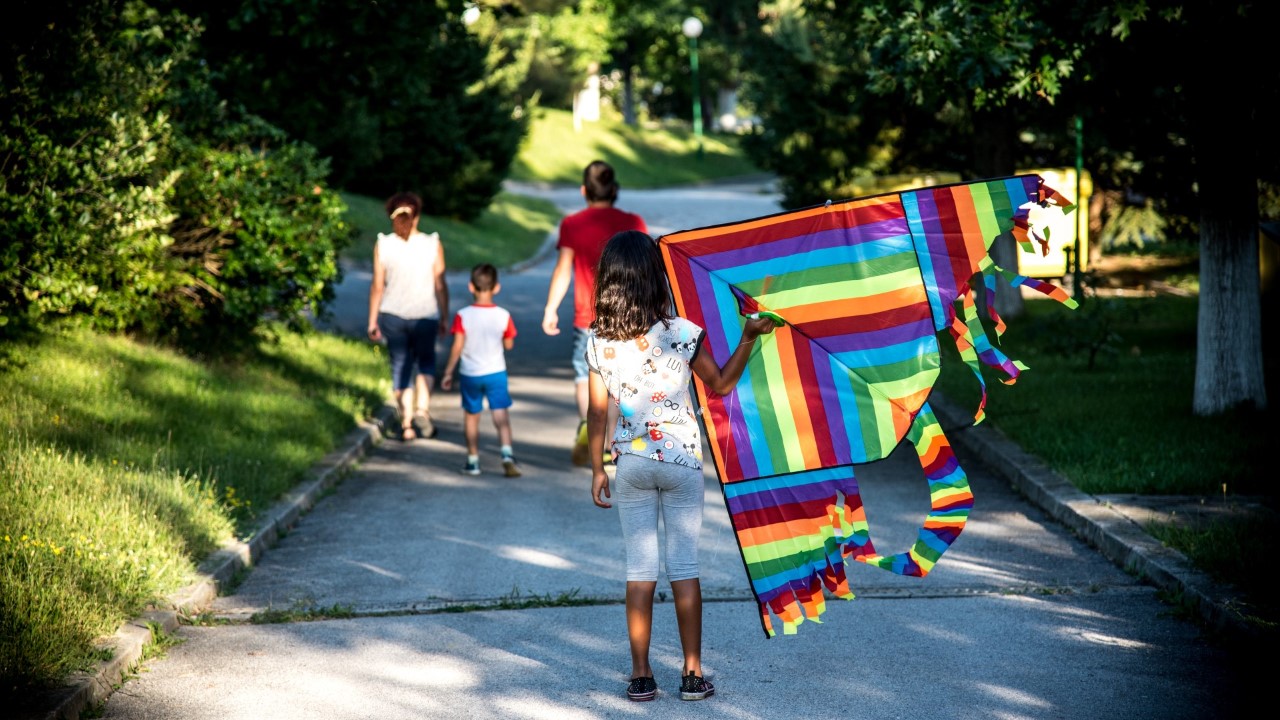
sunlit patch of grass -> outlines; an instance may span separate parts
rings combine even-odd
[[[605,160],[614,166],[623,188],[643,188],[664,187],[759,173],[739,149],[736,136],[707,133],[702,140],[702,154],[698,153],[698,140],[689,127],[682,126],[632,127],[615,119],[604,117],[598,122],[582,123],[581,130],[574,130],[571,112],[540,107],[512,170],[512,179],[577,185],[581,183],[583,167],[595,160]]]
[[[247,526],[330,449],[343,434],[382,403],[386,395],[385,361],[372,346],[325,335],[282,334],[279,342],[233,360],[201,361],[162,349],[68,325],[11,351],[11,362],[0,370],[0,696],[54,683],[93,658],[93,643],[153,600],[191,581],[197,562]]]

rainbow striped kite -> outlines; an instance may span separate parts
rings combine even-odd
[[[705,328],[705,347],[722,363],[739,343],[746,314],[768,311],[784,323],[757,346],[735,391],[719,397],[694,377],[713,457],[766,635],[774,635],[771,613],[779,617],[785,634],[825,611],[824,591],[851,600],[844,563],[849,558],[903,575],[924,577],[962,531],[973,503],[969,486],[927,401],[940,370],[938,332],[948,328],[965,362],[983,382],[978,362],[1003,370],[1010,385],[1025,366],[1004,356],[989,340],[976,311],[974,285],[983,286],[998,338],[1005,326],[994,310],[995,276],[1038,290],[1074,308],[1076,304],[1058,287],[997,268],[988,251],[999,234],[1010,231],[1024,250],[1048,246],[1029,223],[1031,204],[1075,209],[1034,174],[996,180],[941,186],[833,203],[752,220],[670,234],[659,239],[677,312]],[[930,488],[931,507],[912,548],[887,557],[875,551],[853,468],[887,457],[904,437],[914,444]],[[982,421],[986,385],[974,422]]]

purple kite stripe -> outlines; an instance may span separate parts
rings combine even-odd
[[[876,349],[906,342],[934,334],[934,325],[931,317],[901,325],[883,328],[867,332],[823,337],[814,341],[829,354],[836,354],[861,350]]]
[[[917,191],[910,194],[915,198],[918,215],[918,221],[925,234],[925,240],[928,252],[934,260],[933,274],[944,304],[958,292],[949,256],[949,250],[939,217],[939,211],[933,193],[929,191]]]
[[[795,502],[805,502],[827,497],[833,497],[851,478],[840,480],[825,479],[802,485],[791,486],[783,488],[766,487],[758,491],[735,496],[726,496],[726,504],[732,514],[747,511],[757,510]],[[786,493],[785,500],[779,503],[777,496],[782,493]]]
[[[909,232],[905,219],[895,219],[846,228],[841,228],[761,243],[750,246],[703,252],[695,255],[699,264],[712,271],[757,262],[784,258],[799,253],[822,249],[838,248],[885,240],[896,237],[903,237],[902,252],[911,251]]]
[[[823,401],[821,411],[825,411],[833,447],[838,461],[847,462],[853,458],[848,437],[848,428],[836,384],[837,380],[831,362],[830,353],[816,343],[810,340],[814,348],[811,354]],[[847,382],[847,378],[843,377],[839,381]]]

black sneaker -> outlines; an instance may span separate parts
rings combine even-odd
[[[691,672],[682,678],[681,687],[681,700],[701,700],[714,694],[715,690],[713,684]]]
[[[657,690],[657,685],[654,677],[638,677],[630,680],[626,693],[629,700],[639,702],[650,701],[655,698]]]

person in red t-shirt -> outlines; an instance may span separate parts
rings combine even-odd
[[[552,276],[542,323],[543,330],[549,335],[559,335],[558,318],[559,307],[572,281],[574,288],[574,340],[572,358],[575,375],[575,391],[580,420],[572,456],[574,465],[591,466],[587,443],[588,371],[585,353],[591,325],[595,318],[594,298],[596,269],[604,246],[615,234],[629,230],[648,232],[645,222],[639,215],[614,208],[619,188],[612,165],[597,159],[584,169],[581,191],[588,207],[566,217],[561,221],[557,246],[559,254]]]

